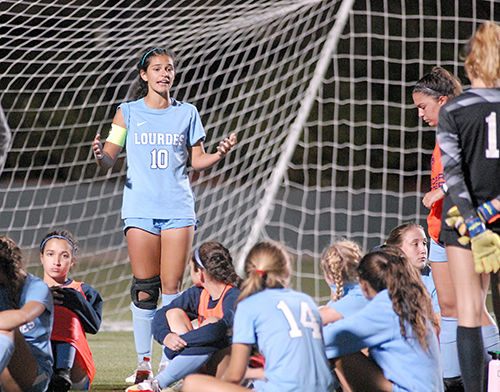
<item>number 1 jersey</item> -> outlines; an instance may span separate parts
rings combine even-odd
[[[476,216],[475,207],[500,195],[500,152],[499,147],[500,135],[498,127],[500,120],[500,88],[479,88],[470,90],[451,100],[440,109],[437,137],[441,150],[445,179],[452,199],[465,219]]]

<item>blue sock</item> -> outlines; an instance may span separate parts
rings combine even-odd
[[[144,309],[138,308],[135,304],[131,303],[131,309],[133,317],[134,338],[136,350],[138,357],[138,362],[142,361],[144,356],[151,358],[152,354],[152,346],[153,342],[152,329],[152,322],[157,309]]]
[[[443,374],[444,378],[453,378],[461,375],[458,357],[457,340],[457,333],[458,321],[456,318],[446,317],[441,317],[441,331],[439,337],[442,358],[443,370]]]
[[[14,342],[11,338],[6,335],[0,334],[0,375],[4,371],[9,363],[15,348]]]
[[[168,305],[169,304],[175,299],[179,297],[182,293],[178,293],[174,294],[170,294],[172,295],[166,294],[162,294],[162,305],[163,307]],[[162,350],[162,355],[161,362],[165,362],[170,360],[168,358],[165,354],[164,350]]]
[[[154,377],[158,380],[161,388],[166,388],[173,383],[184,378],[188,375],[194,373],[210,358],[212,354],[204,354],[200,355],[177,355],[162,372]]]
[[[162,299],[162,307],[169,305],[173,300],[179,297],[182,293],[177,293],[175,294],[163,294],[161,295]]]
[[[60,341],[52,341],[52,344],[54,356],[54,369],[69,369],[73,368],[75,358],[76,354],[76,348],[69,343]]]

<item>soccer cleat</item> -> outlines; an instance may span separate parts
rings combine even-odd
[[[129,392],[135,392],[139,391],[152,392],[161,392],[161,388],[159,384],[158,380],[154,379],[150,380],[146,380],[138,384],[133,385],[129,387],[124,391]]]

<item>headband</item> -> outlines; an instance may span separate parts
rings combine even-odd
[[[415,85],[414,89],[419,88],[425,89],[426,90],[435,94],[437,94],[441,96],[446,96],[446,95],[438,91],[426,86],[420,84],[416,84],[418,85]]]
[[[72,241],[65,237],[60,235],[54,235],[50,236],[43,241],[40,247],[40,252],[43,253],[44,247],[46,243],[50,240],[55,238],[60,239],[66,240],[71,246],[73,250],[73,253],[75,253],[75,246]]]
[[[156,50],[161,50],[165,51],[165,49],[163,48],[157,47],[147,52],[144,56],[142,60],[141,65],[142,67],[144,64],[144,62],[147,56]]]
[[[197,247],[194,251],[194,257],[199,266],[203,269],[206,269],[200,257],[199,250],[200,252],[200,247]]]

